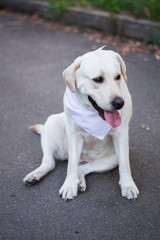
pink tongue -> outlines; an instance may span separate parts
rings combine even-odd
[[[112,112],[104,111],[104,116],[106,121],[114,128],[119,127],[121,124],[121,117],[118,111]]]

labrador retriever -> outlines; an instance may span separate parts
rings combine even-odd
[[[63,72],[63,77],[66,84],[66,90],[64,96],[64,112],[62,113],[49,116],[45,124],[37,124],[30,126],[31,130],[36,132],[41,135],[41,143],[43,154],[42,162],[40,166],[26,176],[22,181],[26,184],[31,184],[37,182],[49,172],[55,168],[55,159],[59,159],[63,160],[68,159],[67,176],[62,186],[59,191],[60,196],[65,200],[72,199],[77,196],[78,188],[82,191],[86,191],[86,185],[85,176],[92,172],[103,172],[111,170],[119,165],[120,184],[122,197],[129,199],[137,199],[139,192],[132,178],[129,159],[129,143],[128,128],[132,113],[132,100],[126,84],[127,77],[126,74],[126,67],[124,62],[119,54],[110,50],[103,50],[103,47],[97,50],[89,52],[75,59],[73,63]]]

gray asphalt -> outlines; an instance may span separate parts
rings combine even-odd
[[[49,30],[45,26],[7,16],[0,16],[0,140],[0,178],[1,182],[0,213],[0,239],[7,240],[13,239],[56,240],[71,239],[86,240],[121,240],[129,239],[144,240],[151,239],[156,240],[160,239],[160,150],[159,146],[160,140],[160,110],[159,106],[160,98],[160,64],[152,54],[134,54],[124,57],[127,67],[128,79],[128,85],[133,98],[134,108],[134,114],[130,126],[130,158],[133,177],[140,191],[140,195],[137,201],[129,201],[121,197],[118,182],[118,169],[102,174],[92,174],[87,177],[87,189],[85,193],[81,193],[74,201],[65,202],[57,195],[66,175],[67,162],[57,161],[56,169],[45,177],[41,182],[29,188],[23,184],[22,180],[25,175],[40,164],[42,156],[39,137],[31,132],[26,128],[31,124],[45,121],[48,115],[63,111],[62,99],[65,87],[62,77],[62,71],[78,56],[100,45],[88,40],[83,33],[67,33],[56,30]]]

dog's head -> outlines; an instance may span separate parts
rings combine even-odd
[[[126,72],[126,68],[125,64],[120,55],[113,51],[105,50],[98,49],[98,50],[87,53],[82,56],[77,58],[68,68],[64,70],[63,75],[66,84],[72,92],[76,92],[81,103],[89,108],[93,108],[97,110],[99,114],[103,119],[110,118],[109,113],[114,113],[111,118],[115,118],[118,110],[122,108],[124,104],[124,100],[122,95],[121,86],[121,81],[122,77],[127,80]]]

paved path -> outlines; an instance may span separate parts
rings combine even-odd
[[[160,240],[160,150],[159,146],[160,140],[160,116],[159,112],[160,94],[160,65],[151,54],[144,54],[125,56],[129,81],[128,84],[133,97],[134,107],[134,115],[130,127],[130,152],[131,166],[134,179],[138,186],[141,194],[138,200],[134,202],[121,198],[118,183],[118,170],[100,174],[92,174],[87,177],[87,191],[80,194],[74,201],[64,202],[58,197],[58,192],[65,178],[67,162],[57,162],[56,170],[49,174],[38,184],[32,187],[25,186],[22,182],[23,177],[40,163],[42,155],[38,136],[26,129],[30,124],[44,121],[50,114],[63,111],[62,100],[65,87],[61,74],[63,69],[71,63],[74,58],[92,49],[95,43],[90,41],[81,33],[67,33],[50,30],[43,26],[11,17],[0,16],[0,145],[0,154],[1,158],[0,169],[1,188],[0,207],[0,239],[7,240],[68,240],[74,239],[81,240],[123,240],[128,239],[135,240]]]

